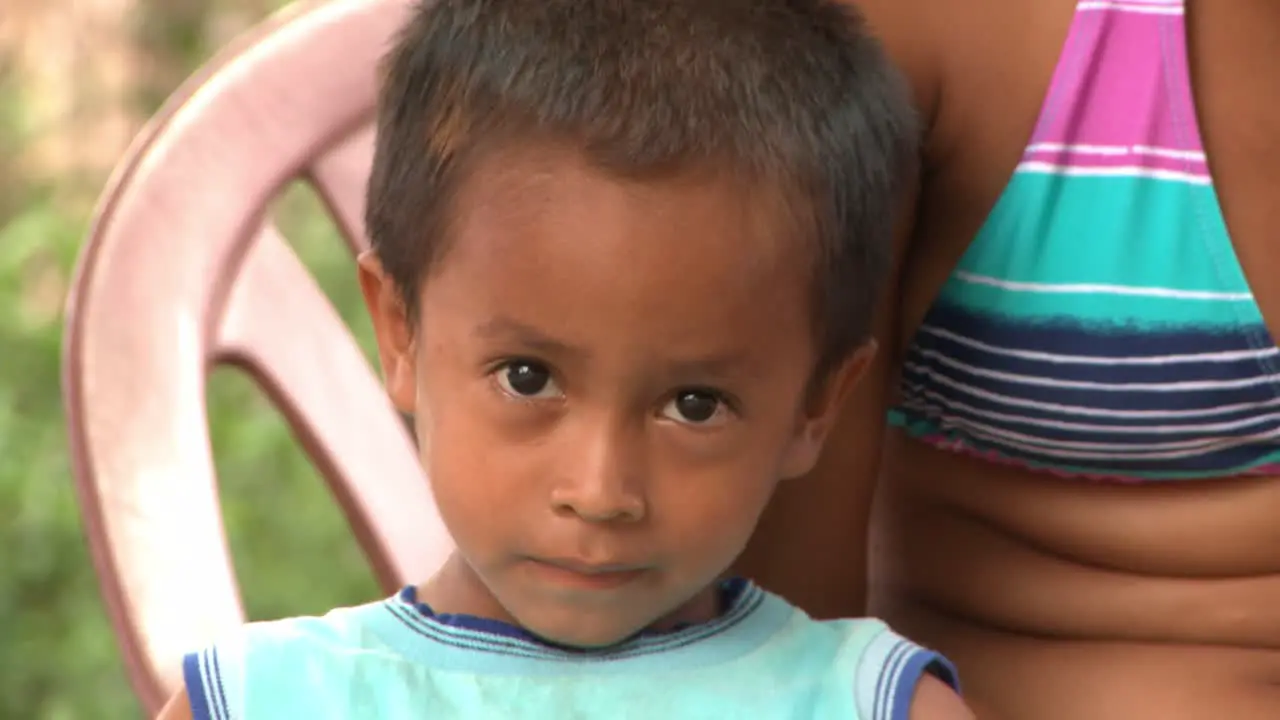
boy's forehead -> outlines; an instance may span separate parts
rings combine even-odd
[[[744,331],[756,338],[778,323],[808,326],[812,248],[800,238],[782,199],[724,173],[694,172],[631,180],[605,174],[574,153],[538,151],[511,154],[477,167],[457,196],[449,250],[425,290],[449,290],[454,301],[505,316],[519,314],[528,325],[576,326],[584,332],[625,323],[628,329],[672,342],[691,344],[741,343]]]
[[[511,252],[560,249],[580,255],[601,254],[621,258],[644,255],[646,251],[661,250],[673,261],[704,259],[720,266],[745,263],[739,270],[753,270],[761,263],[792,265],[811,261],[812,244],[807,236],[811,224],[797,221],[796,205],[773,183],[753,181],[729,169],[707,164],[627,178],[595,167],[580,151],[552,146],[531,146],[490,154],[475,165],[457,195],[452,210],[451,241]]]

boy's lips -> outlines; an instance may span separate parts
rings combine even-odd
[[[626,585],[638,579],[652,569],[641,564],[627,563],[591,563],[572,558],[530,558],[531,563],[539,574],[556,583],[592,589],[609,589]]]

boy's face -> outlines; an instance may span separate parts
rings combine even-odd
[[[419,327],[409,328],[395,290],[371,256],[362,257],[362,283],[373,314],[389,393],[399,410],[415,414],[422,456],[442,516],[459,549],[448,567],[423,589],[436,611],[468,613],[512,621],[553,642],[580,647],[610,645],[646,627],[707,619],[717,613],[712,585],[743,549],[778,480],[810,470],[841,398],[871,353],[861,351],[814,396],[806,393],[815,359],[810,320],[811,254],[777,201],[723,177],[683,177],[650,182],[619,181],[591,168],[573,152],[506,152],[479,165],[457,197],[449,246],[421,289]]]

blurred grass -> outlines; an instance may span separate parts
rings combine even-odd
[[[42,131],[25,116],[21,84],[0,50],[0,718],[54,720],[139,717],[102,604],[82,533],[70,475],[59,382],[62,306],[69,279],[106,169],[45,178],[11,172],[23,147]],[[328,492],[280,417],[247,378],[232,370],[217,370],[209,380],[209,419],[226,523],[248,613],[254,619],[317,611],[373,598],[379,593]],[[162,71],[154,73],[135,99],[144,117],[217,47],[209,38],[222,9],[248,22],[285,3],[244,0],[152,0],[140,3],[137,41]],[[274,206],[275,219],[372,358],[371,331],[361,307],[350,256],[312,192],[294,186]]]

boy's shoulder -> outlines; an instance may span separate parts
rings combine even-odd
[[[293,717],[300,699],[320,698],[337,690],[337,679],[349,675],[352,668],[404,663],[382,640],[378,628],[389,611],[386,600],[357,606],[337,608],[322,615],[301,616],[249,623],[218,638],[215,642],[183,657],[183,678],[194,720],[230,720],[249,716],[248,708],[254,708],[252,715]]]
[[[907,709],[923,680],[934,678],[958,694],[960,688],[958,675],[953,664],[939,652],[921,645],[898,633],[881,620],[874,618],[858,618],[831,620],[813,620],[797,610],[797,617],[775,641],[776,662],[812,673],[812,663],[827,663],[825,673],[830,682],[850,684],[857,717],[864,720],[907,719]]]
[[[184,680],[195,720],[232,720],[246,717],[321,716],[421,717],[427,707],[440,717],[496,716],[530,718],[556,717],[567,708],[621,718],[703,716],[712,704],[717,712],[748,712],[765,708],[823,707],[843,718],[882,720],[901,717],[922,678],[931,673],[953,684],[954,672],[941,656],[912,643],[874,619],[815,621],[775,596],[768,596],[739,622],[691,628],[686,632],[640,640],[611,654],[573,653],[512,638],[449,627],[446,623],[424,619],[415,606],[399,596],[376,603],[334,610],[322,615],[253,623],[184,659]]]

